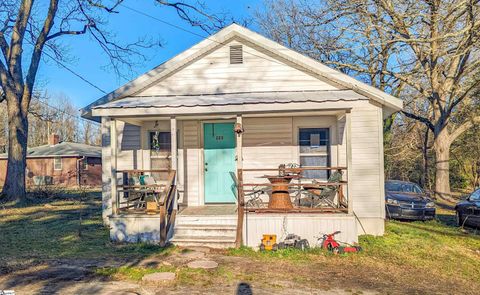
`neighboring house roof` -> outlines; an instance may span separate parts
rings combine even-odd
[[[314,74],[336,85],[341,89],[353,90],[357,93],[375,101],[388,108],[390,112],[398,111],[402,109],[403,105],[403,101],[384,92],[376,88],[366,84],[310,58],[256,33],[241,26],[236,24],[232,24],[200,42],[192,47],[143,75],[131,81],[114,91],[102,97],[81,110],[82,116],[91,119],[99,119],[93,117],[91,112],[93,108],[110,102],[116,100],[131,97],[138,99],[145,99],[142,97],[135,97],[140,91],[169,76],[189,63],[199,58],[218,47],[226,44],[229,40],[238,39],[254,44],[278,58],[286,60],[292,63],[306,71]]]
[[[62,142],[55,145],[44,145],[36,147],[30,148],[27,151],[27,158],[57,157],[96,157],[101,158],[102,151],[100,146],[93,146],[84,144],[69,142]],[[3,153],[5,154],[0,154],[0,158],[7,158],[7,154]]]
[[[114,101],[98,106],[93,109],[116,108],[143,108],[166,107],[184,107],[207,106],[235,105],[250,104],[280,103],[301,102],[317,102],[367,100],[367,98],[350,90],[330,91],[297,91],[275,92],[260,92],[238,93],[213,94],[207,95],[180,95],[162,96],[140,97],[127,97],[123,99]]]

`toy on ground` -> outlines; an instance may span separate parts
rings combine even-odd
[[[324,234],[322,238],[321,247],[330,251],[335,254],[352,253],[360,252],[362,250],[360,246],[347,244],[348,243],[344,243],[340,244],[334,237],[338,234],[342,232],[338,231],[337,231],[336,232],[329,234]]]
[[[299,249],[303,251],[309,248],[309,244],[308,240],[304,239],[303,240],[300,236],[293,234],[288,234],[283,242],[278,243],[278,249],[295,248]]]
[[[259,248],[260,248],[260,251],[276,251],[278,247],[277,243],[276,242],[276,235],[272,234],[264,234]]]

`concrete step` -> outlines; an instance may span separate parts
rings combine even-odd
[[[174,230],[174,236],[178,235],[181,236],[204,237],[205,236],[216,236],[220,237],[224,236],[231,237],[235,237],[236,233],[236,225],[224,224],[189,224],[183,223],[185,224],[179,224],[175,225]]]
[[[188,224],[189,225],[195,224],[210,225],[220,224],[221,225],[231,225],[236,226],[237,222],[237,216],[228,215],[222,216],[223,215],[215,216],[202,216],[186,215],[188,216],[182,215],[177,215],[176,220],[176,225]]]
[[[170,242],[177,246],[184,247],[205,247],[221,249],[233,247],[235,246],[235,237],[223,236],[225,237],[219,236],[193,236],[175,235]]]

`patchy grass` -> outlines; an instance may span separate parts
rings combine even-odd
[[[101,204],[99,194],[89,194],[85,199],[79,200],[75,194],[68,197],[49,200],[34,199],[27,203],[16,204],[0,209],[0,261],[20,260],[24,259],[35,260],[62,259],[133,259],[161,253],[167,250],[155,245],[145,244],[113,244],[109,242],[109,230],[103,226],[100,208]]]
[[[73,195],[51,199],[34,199],[28,203],[6,205],[4,209],[0,209],[0,266],[0,272],[13,271],[7,267],[14,263],[23,264],[56,260],[79,261],[83,259],[111,261],[116,263],[94,269],[94,275],[117,280],[140,281],[144,274],[167,271],[176,273],[175,287],[193,286],[191,288],[231,285],[239,281],[275,289],[296,286],[315,289],[374,290],[384,293],[398,294],[407,293],[450,293],[446,290],[453,290],[457,293],[474,294],[480,287],[480,236],[473,230],[465,230],[453,227],[453,212],[446,207],[439,208],[437,220],[426,222],[407,222],[387,221],[384,237],[362,236],[359,241],[364,251],[358,254],[335,255],[319,249],[310,249],[305,252],[294,249],[287,249],[274,252],[258,252],[249,248],[231,249],[223,251],[213,251],[207,256],[221,264],[216,270],[188,269],[184,262],[162,265],[143,267],[137,262],[153,257],[159,260],[180,257],[191,250],[172,247],[164,249],[154,245],[142,244],[113,244],[109,242],[108,231],[102,224],[100,195],[89,194],[78,199],[78,195]]]

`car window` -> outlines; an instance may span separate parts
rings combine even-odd
[[[469,198],[472,201],[480,201],[480,189],[478,189],[472,193]]]
[[[393,182],[387,182],[385,186],[386,190],[387,191],[394,192],[398,192],[415,193],[422,194],[423,190],[417,185],[413,183]]]

